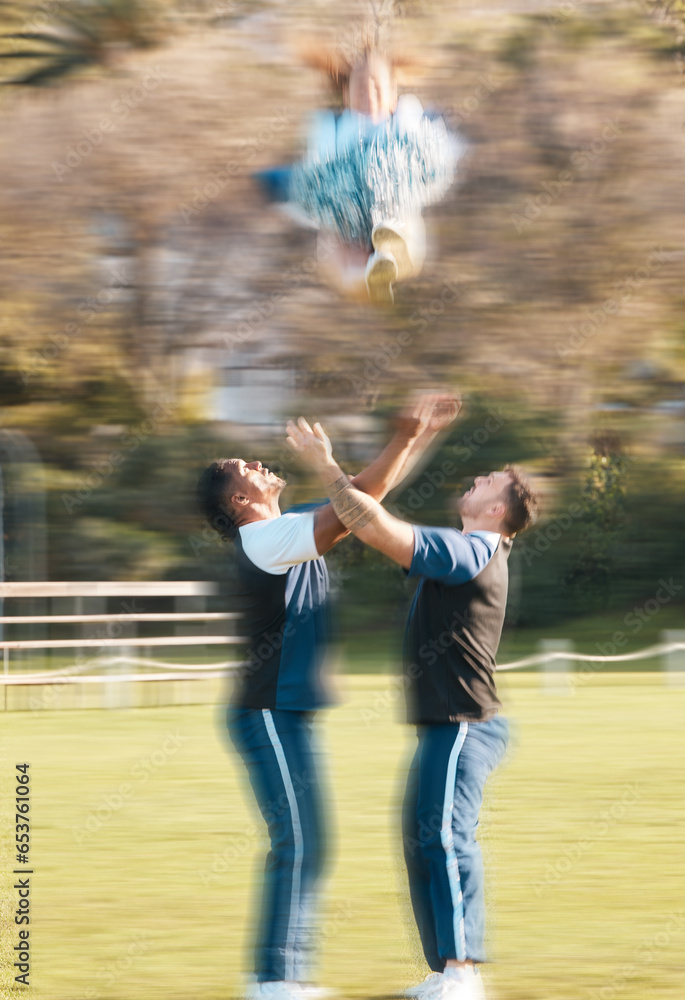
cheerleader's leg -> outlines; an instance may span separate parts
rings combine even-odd
[[[365,247],[355,244],[347,244],[334,234],[327,232],[320,235],[317,248],[317,255],[324,278],[344,296],[352,299],[364,301],[368,298],[365,276],[369,252]]]

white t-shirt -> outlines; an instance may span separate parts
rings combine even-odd
[[[315,510],[300,513],[294,512],[281,514],[279,517],[251,522],[238,528],[244,553],[257,568],[272,575],[285,575],[291,567],[307,561],[318,559],[320,555],[317,551],[314,536],[314,526]]]
[[[501,534],[485,530],[474,530],[466,534],[479,536],[496,548],[499,542]]]

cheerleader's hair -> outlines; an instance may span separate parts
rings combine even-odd
[[[377,59],[386,63],[393,81],[405,70],[409,71],[416,65],[416,61],[406,56],[391,52],[389,48],[376,41],[373,32],[363,32],[354,45],[342,48],[315,41],[300,46],[299,52],[301,61],[310,68],[318,70],[328,81],[336,101],[340,106],[344,104],[351,74],[356,69],[362,68],[370,62]]]
[[[312,42],[300,47],[300,55],[302,62],[310,68],[317,70],[326,78],[338,102],[342,104],[345,91],[348,85],[353,66],[347,58],[340,52],[331,47]]]

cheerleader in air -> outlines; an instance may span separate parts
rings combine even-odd
[[[326,111],[315,114],[305,158],[293,167],[257,174],[273,199],[284,203],[297,220],[319,229],[318,259],[323,263],[329,279],[345,295],[369,300],[376,304],[393,304],[393,284],[419,274],[426,254],[425,228],[421,215],[423,208],[442,199],[454,179],[457,164],[466,147],[461,137],[449,132],[442,118],[425,112],[416,96],[407,94],[398,97],[395,76],[396,62],[375,45],[368,44],[353,60],[325,52],[310,55],[307,61],[326,73],[343,102],[343,112]]]

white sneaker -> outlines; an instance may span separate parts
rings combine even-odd
[[[402,996],[411,1000],[427,1000],[435,991],[440,985],[443,979],[443,974],[438,972],[433,972],[427,976],[423,982],[409,988],[403,992]]]
[[[305,1000],[306,995],[300,985],[295,982],[279,981],[270,981],[259,983],[251,983],[245,990],[244,994],[245,1000]]]
[[[374,227],[372,233],[372,245],[377,252],[392,255],[396,262],[398,272],[396,280],[403,280],[412,276],[415,270],[410,251],[404,224],[385,220]]]
[[[304,984],[300,986],[301,996],[306,1000],[325,1000],[333,996],[333,991],[327,988],[318,986],[311,984]]]
[[[365,276],[366,284],[370,299],[374,304],[383,305],[392,305],[394,301],[394,294],[392,288],[392,282],[397,280],[398,272],[397,262],[391,253],[383,251],[376,251],[369,258],[366,268]]]
[[[485,994],[482,979],[477,969],[460,969],[453,967],[448,967],[442,977],[440,1000],[485,1000]]]
[[[486,1000],[486,999],[483,981],[479,969],[474,969],[473,986],[472,988],[474,1000]]]

